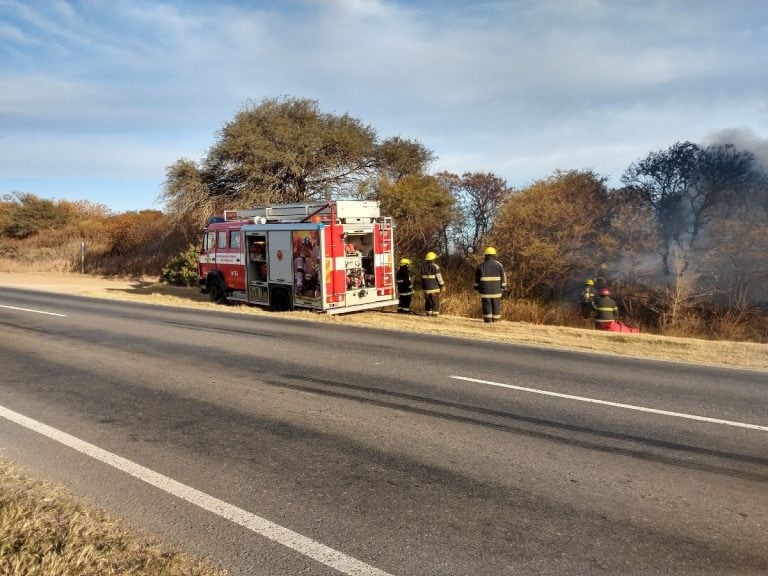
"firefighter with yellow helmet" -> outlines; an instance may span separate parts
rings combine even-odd
[[[488,323],[501,320],[501,299],[504,291],[507,287],[506,276],[503,266],[496,258],[497,252],[494,247],[490,246],[484,250],[485,259],[475,270],[474,289],[480,294],[483,320]]]
[[[440,268],[436,261],[438,256],[435,252],[431,251],[425,255],[425,261],[420,270],[422,289],[425,300],[425,315],[435,317],[439,316],[440,302],[440,294],[445,285]]]
[[[594,279],[590,278],[585,281],[579,296],[579,307],[582,318],[589,318],[592,312],[592,304],[597,295],[597,291]]]
[[[400,259],[400,265],[396,273],[396,280],[398,295],[398,313],[408,314],[412,313],[410,309],[413,291],[412,278],[410,267],[411,261],[407,258]]]

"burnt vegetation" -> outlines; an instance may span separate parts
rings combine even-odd
[[[42,199],[30,193],[14,193],[0,198],[0,266],[7,270],[80,271],[82,264],[90,274],[133,276],[167,274],[173,281],[190,283],[194,275],[183,269],[192,265],[198,233],[209,216],[222,210],[263,204],[343,198],[379,200],[382,212],[396,220],[397,254],[418,262],[428,250],[437,251],[448,280],[444,312],[476,317],[480,311],[471,287],[472,272],[485,245],[494,244],[508,273],[509,288],[503,309],[505,319],[588,327],[574,305],[581,285],[600,270],[607,272],[624,320],[659,334],[767,342],[768,330],[768,175],[752,152],[728,142],[706,146],[680,141],[634,162],[625,171],[620,189],[607,187],[607,179],[591,171],[558,171],[521,189],[513,189],[495,173],[428,173],[434,154],[420,142],[399,137],[380,140],[375,129],[350,116],[322,112],[315,100],[288,97],[247,104],[217,134],[209,151],[199,161],[183,158],[168,167],[161,199],[165,209],[116,214],[92,203]]]

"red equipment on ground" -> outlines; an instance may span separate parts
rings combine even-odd
[[[621,322],[615,321],[610,322],[605,322],[601,325],[600,329],[604,331],[616,332],[633,333],[639,333],[640,329],[636,327],[633,327]]]

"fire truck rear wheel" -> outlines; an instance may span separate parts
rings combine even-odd
[[[217,278],[212,281],[209,288],[209,295],[211,302],[218,304],[226,304],[227,300],[224,286],[220,279]]]
[[[290,293],[287,289],[274,289],[270,296],[270,309],[277,311],[288,311],[292,310],[292,305]]]

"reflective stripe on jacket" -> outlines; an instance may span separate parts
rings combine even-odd
[[[497,260],[491,256],[487,256],[485,260],[477,267],[475,274],[474,287],[480,294],[482,298],[501,298],[503,292],[507,286],[505,273],[502,264]]]
[[[431,262],[425,262],[421,268],[421,280],[423,293],[427,294],[440,292],[440,289],[445,285],[441,273],[440,268],[436,263],[429,261]]]
[[[616,303],[612,298],[605,296],[598,296],[592,303],[592,307],[596,314],[595,317],[595,322],[600,323],[611,322],[615,321],[618,310]]]

